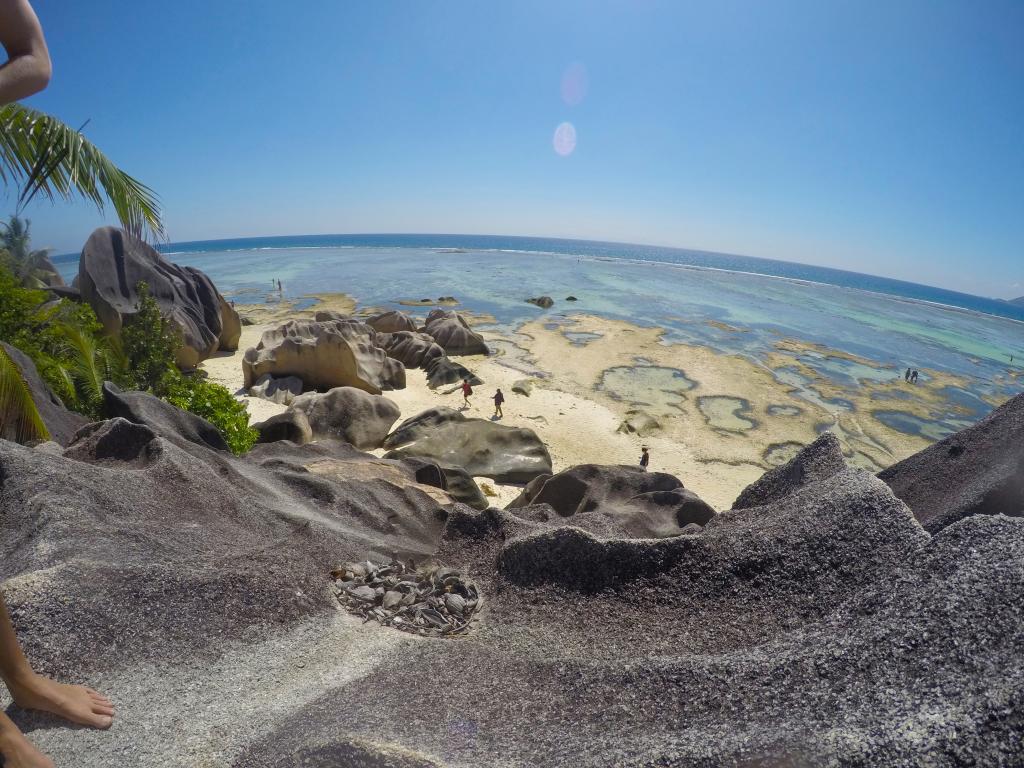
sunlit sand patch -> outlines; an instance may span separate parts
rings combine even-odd
[[[698,406],[711,428],[733,432],[745,432],[757,426],[757,422],[749,417],[750,409],[750,403],[742,398],[727,396],[702,396],[697,398]]]

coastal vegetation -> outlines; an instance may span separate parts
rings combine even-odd
[[[201,372],[185,374],[174,363],[180,340],[171,321],[164,317],[145,285],[140,283],[138,311],[125,322],[119,339],[106,334],[90,305],[54,297],[47,291],[36,288],[31,265],[41,252],[30,249],[27,224],[14,216],[5,228],[0,251],[0,339],[25,353],[32,360],[44,382],[68,408],[96,421],[105,417],[102,386],[107,380],[124,389],[145,391],[208,420],[216,426],[235,453],[245,453],[255,441],[256,433],[248,427],[248,417],[244,405],[236,401],[225,387],[207,380]],[[8,426],[22,440],[45,439],[47,435],[24,378],[7,352],[0,355],[0,422]]]
[[[235,453],[245,453],[255,441],[256,433],[249,428],[245,408],[223,387],[207,380],[201,372],[185,375],[173,364],[180,341],[153,299],[143,290],[137,314],[124,325],[120,339],[106,334],[90,305],[53,297],[46,289],[59,280],[45,250],[32,250],[29,222],[16,214],[0,230],[0,339],[29,355],[43,380],[66,407],[92,419],[104,418],[102,383],[108,380],[123,388],[149,392],[213,422]],[[163,238],[164,230],[157,196],[151,189],[118,167],[82,134],[54,117],[13,102],[0,108],[0,184],[18,186],[17,211],[39,196],[51,200],[81,196],[102,210],[109,201],[123,229],[133,236]],[[0,348],[0,423],[8,425],[21,440],[44,439],[48,436],[22,374],[10,356]]]

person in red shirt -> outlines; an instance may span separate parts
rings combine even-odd
[[[464,379],[462,383],[462,391],[464,398],[465,407],[469,407],[471,404],[469,398],[473,393],[472,387],[468,379]]]

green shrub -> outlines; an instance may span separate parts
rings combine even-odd
[[[248,451],[256,441],[258,434],[249,427],[249,416],[244,404],[236,400],[228,389],[207,379],[205,373],[197,372],[187,375],[180,372],[174,363],[181,340],[176,328],[161,312],[156,300],[151,296],[145,283],[141,283],[136,287],[139,298],[138,309],[124,324],[121,335],[121,349],[126,365],[122,381],[114,381],[124,388],[148,392],[209,421],[218,429],[233,452],[240,455]]]
[[[90,306],[62,300],[54,302],[46,291],[25,289],[14,274],[0,262],[0,338],[23,351],[34,361],[41,376],[68,407],[95,419],[103,418],[102,382],[109,379],[123,389],[148,392],[209,421],[216,426],[234,453],[243,455],[257,440],[257,432],[250,428],[247,410],[225,387],[208,380],[202,372],[186,375],[180,372],[175,363],[180,337],[175,326],[163,314],[144,282],[137,286],[139,301],[137,312],[125,320],[119,341],[108,338]]]
[[[259,434],[249,426],[249,416],[244,404],[235,399],[226,387],[208,380],[201,371],[190,375],[179,374],[170,382],[165,399],[177,407],[201,417],[215,425],[233,452],[237,455],[245,454],[255,443]]]
[[[102,328],[90,306],[63,300],[55,300],[45,291],[24,288],[16,276],[7,268],[0,266],[0,339],[18,348],[32,359],[40,375],[54,393],[70,408],[95,418],[100,417],[101,399],[98,384],[105,378],[110,378],[117,367],[116,355],[102,334]]]
[[[121,330],[120,347],[125,363],[125,370],[117,384],[123,388],[151,393],[158,397],[165,397],[172,383],[179,377],[175,362],[177,351],[181,343],[180,335],[175,327],[162,313],[156,301],[150,294],[146,282],[140,282],[136,288],[139,298],[137,312],[126,318]]]

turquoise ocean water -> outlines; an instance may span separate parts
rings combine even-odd
[[[952,412],[929,424],[901,414],[875,416],[898,430],[940,438],[991,410],[982,395],[1004,399],[1020,392],[1022,381],[1013,376],[1024,362],[1024,309],[1002,302],[895,280],[793,263],[678,249],[585,241],[466,235],[349,235],[235,239],[163,245],[161,249],[171,260],[203,269],[221,290],[243,304],[267,300],[273,280],[281,279],[287,296],[295,298],[312,292],[346,292],[364,305],[391,306],[399,300],[455,295],[467,309],[492,315],[506,328],[536,318],[541,311],[523,299],[548,294],[557,301],[552,313],[587,313],[667,328],[669,340],[705,344],[725,352],[739,352],[759,361],[781,337],[812,341],[868,359],[872,366],[812,355],[802,361],[850,389],[861,379],[901,377],[905,367],[930,368],[967,377],[970,385],[947,392]],[[68,279],[77,271],[77,254],[54,259]],[[749,330],[736,334],[706,323],[709,319]],[[580,300],[572,304],[562,301],[570,293]]]

